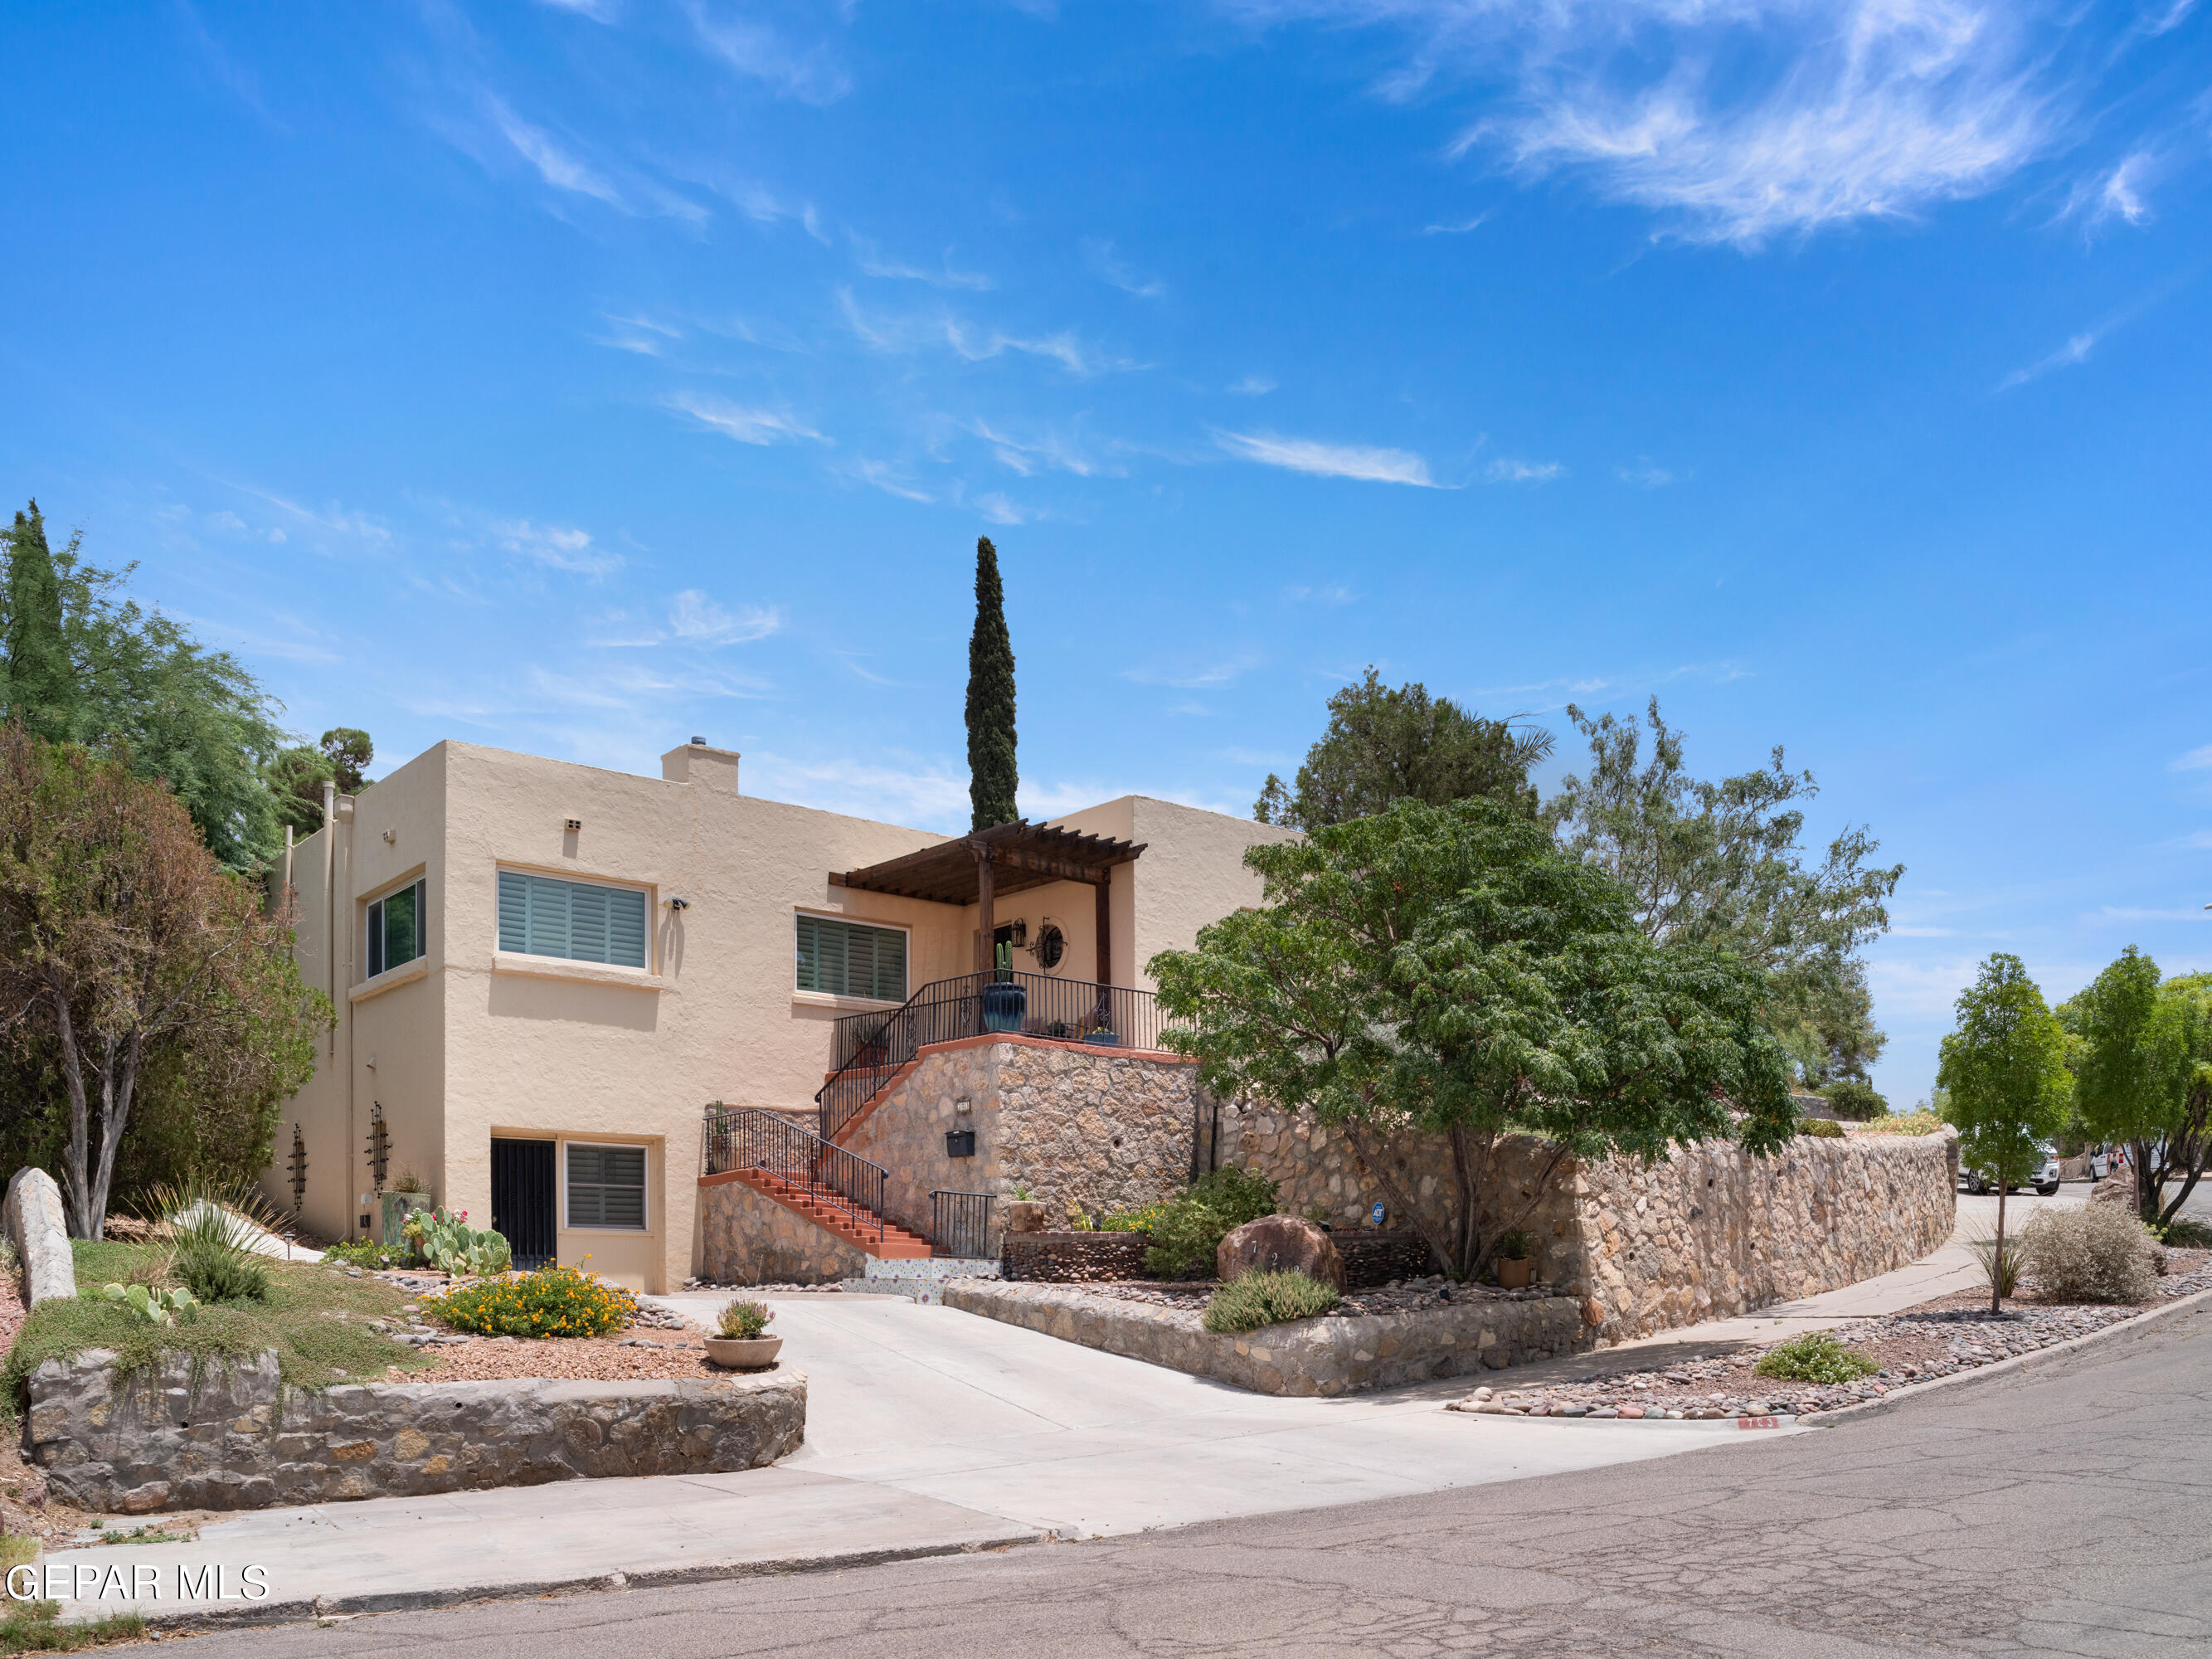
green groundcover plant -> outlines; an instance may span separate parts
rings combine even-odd
[[[1336,1308],[1341,1297],[1333,1285],[1295,1271],[1254,1270],[1222,1286],[1211,1299],[1203,1318],[1204,1328],[1213,1334],[1230,1334],[1251,1331],[1271,1324],[1321,1316]]]
[[[1876,1373],[1881,1368],[1875,1362],[1848,1347],[1830,1332],[1808,1332],[1777,1346],[1759,1360],[1753,1370],[1762,1377],[1826,1384],[1845,1383]]]
[[[422,1309],[454,1328],[483,1334],[544,1338],[597,1336],[633,1322],[637,1306],[635,1295],[574,1267],[555,1266],[490,1279],[441,1296],[424,1297]]]
[[[9,1601],[0,1620],[0,1654],[73,1651],[114,1643],[145,1640],[148,1632],[143,1616],[135,1612],[112,1613],[90,1620],[62,1621],[59,1603],[56,1601]]]

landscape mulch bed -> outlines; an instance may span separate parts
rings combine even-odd
[[[471,1338],[464,1343],[437,1346],[433,1368],[394,1380],[433,1382],[543,1378],[602,1381],[674,1379],[734,1376],[707,1362],[702,1334],[632,1329],[603,1338]]]
[[[2154,1302],[2136,1306],[2045,1303],[2030,1286],[1992,1316],[1986,1291],[1951,1295],[1888,1316],[1852,1322],[1835,1328],[1835,1337],[1880,1368],[1856,1383],[1824,1385],[1759,1377],[1753,1368],[1774,1343],[1723,1354],[1692,1356],[1657,1370],[1633,1370],[1516,1390],[1509,1385],[1480,1388],[1450,1409],[1535,1416],[1705,1419],[1790,1415],[1833,1409],[1880,1397],[1901,1386],[1967,1371],[2106,1328],[2183,1296],[2212,1289],[2212,1251],[2173,1251]]]
[[[1386,1288],[1346,1291],[1328,1317],[1358,1317],[1421,1312],[1481,1302],[1515,1302],[1549,1299],[1558,1292],[1545,1285],[1510,1291],[1491,1285],[1461,1285],[1438,1276],[1425,1279],[1405,1281]],[[1220,1285],[1214,1280],[1171,1281],[1120,1280],[1066,1285],[1058,1288],[1124,1301],[1201,1312]]]

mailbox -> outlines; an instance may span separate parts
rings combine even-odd
[[[945,1132],[946,1152],[949,1158],[973,1158],[975,1153],[975,1131],[972,1129],[954,1129]]]

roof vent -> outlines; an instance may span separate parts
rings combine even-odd
[[[698,746],[704,746],[706,743],[704,737],[695,735],[689,739],[691,744]]]

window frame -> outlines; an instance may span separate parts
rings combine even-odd
[[[422,963],[427,957],[427,873],[398,884],[364,902],[364,983]],[[411,892],[415,899],[414,954],[399,963],[386,960],[385,913],[387,902],[398,894]]]
[[[795,995],[834,999],[841,1002],[864,1002],[887,1007],[897,1007],[914,994],[912,928],[911,925],[861,918],[797,907],[793,913],[793,989]],[[902,938],[902,994],[892,999],[817,989],[802,985],[798,980],[799,957],[797,931],[801,919],[900,934]]]
[[[494,953],[500,957],[526,959],[532,963],[562,963],[648,977],[653,974],[656,951],[656,885],[652,883],[533,867],[500,860],[495,864],[492,915]],[[599,960],[584,957],[549,955],[527,950],[510,950],[502,941],[502,903],[500,888],[501,877],[511,874],[520,878],[638,895],[641,902],[642,960],[639,963]]]
[[[603,1142],[584,1139],[562,1139],[560,1142],[560,1231],[606,1232],[630,1236],[653,1234],[651,1199],[652,1180],[651,1148],[639,1142]],[[639,1153],[641,1178],[639,1184],[641,1222],[635,1227],[605,1223],[580,1224],[574,1221],[571,1207],[571,1152],[577,1147]],[[605,1191],[618,1184],[601,1182],[585,1183]],[[629,1190],[626,1182],[620,1188]]]

